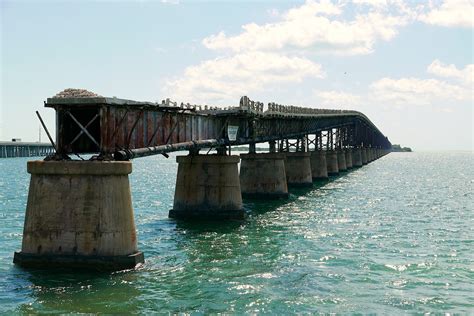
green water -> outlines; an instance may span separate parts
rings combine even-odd
[[[132,194],[140,248],[146,255],[146,265],[138,270],[103,274],[68,271],[37,271],[20,269],[12,264],[13,251],[20,249],[29,178],[26,169],[26,159],[0,159],[0,313],[137,313],[141,314],[186,312],[200,314],[224,312],[231,313],[264,313],[273,314],[333,312],[398,314],[407,312],[474,313],[474,156],[470,153],[393,153],[368,165],[308,190],[293,190],[289,200],[277,202],[244,202],[249,214],[247,221],[224,223],[183,223],[168,219],[167,214],[172,205],[177,165],[174,158],[152,157],[135,160],[131,177]]]

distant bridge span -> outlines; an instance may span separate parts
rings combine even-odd
[[[298,151],[314,143],[314,149],[326,149],[368,147],[384,149],[391,149],[391,144],[378,128],[362,113],[355,111],[318,109],[287,106],[270,103],[265,111],[263,103],[250,101],[246,96],[241,98],[239,106],[222,108],[184,104],[178,105],[168,100],[161,103],[142,102],[113,98],[96,97],[92,98],[49,98],[45,106],[56,109],[57,123],[57,150],[62,154],[99,153],[99,157],[103,159],[127,160],[132,158],[181,150],[195,150],[205,147],[217,147],[277,141],[279,151],[287,151],[293,145],[286,140],[298,139]]]

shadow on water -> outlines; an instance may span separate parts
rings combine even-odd
[[[272,199],[244,199],[244,207],[247,211],[249,218],[270,212],[288,203],[295,198],[290,195],[288,198]]]
[[[305,195],[315,190],[317,190],[336,180],[345,176],[354,171],[356,169],[350,169],[352,170],[342,172],[337,175],[333,176],[329,176],[329,178],[324,180],[313,180],[313,185],[309,187],[289,187],[288,191],[289,193],[288,198],[273,199],[257,198],[244,198],[244,206],[247,211],[249,216],[259,215],[276,210],[278,208],[284,205],[292,202],[298,199],[298,197]]]
[[[126,270],[114,272],[103,272],[87,270],[65,269],[44,270],[34,269],[26,269],[15,267],[18,278],[22,279],[24,286],[17,290],[26,292],[30,302],[19,305],[16,311],[22,314],[37,313],[67,313],[71,312],[78,313],[137,313],[139,309],[135,300],[142,294],[136,285],[138,277],[138,270]]]
[[[173,220],[176,224],[176,231],[184,231],[197,234],[202,233],[208,232],[221,233],[228,233],[236,230],[245,225],[246,220],[242,220],[212,221],[195,221]]]

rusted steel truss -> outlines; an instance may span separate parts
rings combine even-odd
[[[168,101],[160,103],[139,102],[114,98],[94,97],[92,98],[50,98],[44,105],[56,109],[56,132],[58,158],[70,154],[93,153],[102,159],[113,159],[120,160],[181,150],[196,150],[203,148],[269,142],[281,150],[290,150],[304,151],[308,149],[331,149],[343,147],[367,147],[390,148],[390,142],[365,115],[360,112],[301,108],[270,103],[265,112],[263,103],[251,101],[246,97],[242,97],[238,106],[224,109],[185,105],[178,106]]]

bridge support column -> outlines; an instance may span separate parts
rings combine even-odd
[[[362,163],[361,148],[354,148],[353,151],[353,167],[361,167],[363,165]]]
[[[311,167],[312,179],[315,180],[327,180],[328,178],[327,164],[326,157],[326,151],[320,150],[316,150],[311,152],[310,163],[311,163]]]
[[[272,199],[283,198],[288,198],[288,191],[285,167],[285,154],[279,153],[260,153],[256,154],[241,154],[240,179],[240,185],[243,198],[268,198]]]
[[[239,156],[211,155],[189,155],[189,156],[177,156],[178,168],[173,208],[169,213],[169,217],[179,219],[243,219],[245,215],[242,204],[242,200],[240,183],[238,171]]]
[[[21,251],[14,254],[14,263],[27,267],[79,267],[97,269],[110,269],[114,270],[134,268],[138,264],[144,262],[143,253],[138,251],[128,175],[132,170],[132,162],[50,161],[32,161],[27,163],[27,169],[31,176]]]
[[[368,163],[368,159],[367,155],[368,149],[364,147],[361,147],[361,154],[362,160],[362,164],[365,165]]]
[[[286,161],[285,166],[288,186],[292,186],[307,187],[312,186],[312,175],[310,159],[310,152],[286,152]]]
[[[326,153],[327,169],[328,175],[337,175],[339,174],[338,161],[338,156],[337,151],[333,150],[328,150]]]
[[[339,172],[343,171],[347,171],[345,151],[346,150],[340,149],[338,151],[337,149],[337,154],[338,166]]]
[[[352,169],[353,167],[353,149],[351,148],[347,148],[345,152],[346,164],[347,169]]]

